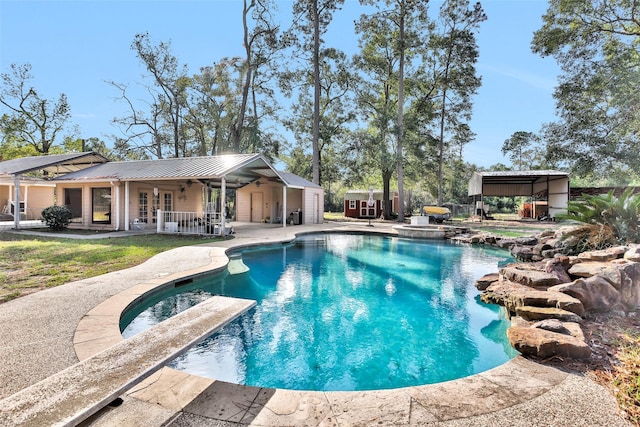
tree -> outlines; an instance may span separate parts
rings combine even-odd
[[[523,131],[517,131],[511,135],[508,139],[504,141],[502,148],[502,154],[505,155],[509,154],[509,158],[513,166],[520,170],[529,169],[533,169],[534,164],[536,157],[536,145],[539,141],[539,137],[535,133]]]
[[[353,79],[350,70],[352,66],[343,52],[335,49],[322,49],[320,65],[320,104],[318,149],[317,156],[320,164],[319,179],[320,184],[325,184],[323,171],[333,171],[335,165],[324,165],[325,154],[328,150],[339,151],[339,146],[345,137],[348,125],[354,120],[355,114],[352,104],[352,85]],[[293,132],[299,146],[303,146],[310,134],[308,124],[313,115],[311,98],[315,98],[315,94],[311,94],[302,88],[298,94],[298,101],[292,105],[292,115],[283,123]],[[330,172],[333,177],[334,172]]]
[[[118,98],[127,104],[130,110],[130,115],[112,119],[112,123],[120,127],[125,137],[115,136],[115,151],[127,158],[142,159],[154,158],[163,159],[163,148],[166,144],[167,138],[163,131],[163,112],[162,107],[156,97],[156,92],[147,88],[152,101],[141,101],[146,104],[146,109],[141,109],[136,107],[133,100],[127,95],[128,85],[112,82],[108,83],[121,92]]]
[[[0,124],[4,138],[10,135],[13,143],[19,146],[30,145],[38,154],[47,154],[55,143],[60,134],[65,128],[70,117],[70,108],[65,94],[61,94],[57,100],[51,100],[42,98],[34,87],[28,84],[34,78],[31,74],[31,64],[22,65],[11,64],[11,73],[2,73],[3,88],[0,97],[0,103],[9,111],[1,117]]]
[[[165,115],[167,122],[171,126],[172,132],[173,153],[174,157],[179,157],[184,151],[184,145],[180,138],[181,134],[180,128],[186,97],[186,91],[191,83],[186,65],[179,67],[177,58],[171,52],[171,42],[162,42],[157,45],[152,44],[148,33],[135,35],[131,47],[151,75],[155,84],[160,90],[160,95],[156,97],[158,102],[156,104]]]
[[[438,139],[438,205],[442,205],[443,201],[444,179],[444,167],[447,135],[455,134],[458,127],[471,117],[472,107],[471,96],[476,93],[481,84],[481,78],[476,75],[475,65],[479,54],[475,34],[481,24],[487,17],[478,1],[471,9],[468,0],[446,0],[441,7],[439,17],[439,28],[431,39],[432,52],[430,58],[424,58],[424,62],[435,68],[435,79],[439,96]]]
[[[257,122],[258,118],[257,103],[255,98],[256,76],[260,68],[270,63],[269,54],[277,49],[276,45],[278,29],[272,22],[271,14],[277,5],[272,0],[244,0],[243,7],[243,42],[245,49],[245,56],[242,71],[242,84],[241,99],[236,121],[233,127],[233,136],[234,150],[240,153],[242,135],[245,124],[245,118],[250,93],[253,99],[254,128],[257,132]],[[251,16],[256,25],[250,29],[249,22]]]
[[[640,22],[637,18],[638,6],[635,1],[621,0],[596,0],[585,2],[570,0],[551,0],[547,11],[543,18],[543,26],[533,34],[532,50],[544,57],[553,56],[563,70],[554,94],[560,121],[544,127],[544,137],[554,148],[556,161],[568,162],[575,174],[582,176],[605,177],[611,169],[624,169],[629,173],[635,173],[640,166],[640,155],[638,129],[640,122],[640,92],[638,86],[640,79],[638,64],[640,57]]]
[[[404,221],[405,203],[404,181],[406,128],[405,123],[405,106],[412,95],[406,89],[416,84],[409,82],[415,79],[414,59],[418,51],[426,46],[425,37],[430,26],[427,11],[427,2],[417,2],[406,0],[387,0],[380,2],[361,0],[362,4],[377,7],[372,14],[362,15],[356,26],[356,30],[360,38],[360,53],[355,57],[362,74],[358,84],[363,88],[358,90],[359,105],[363,113],[363,118],[368,121],[368,137],[359,139],[369,147],[371,165],[382,172],[383,191],[388,191],[391,177],[388,167],[389,161],[393,162],[398,184],[399,204],[398,221]],[[390,208],[386,202],[389,196],[386,192],[383,196],[385,203],[385,217],[389,218]]]
[[[314,92],[313,103],[312,138],[313,177],[311,181],[320,185],[320,146],[319,142],[320,136],[320,117],[321,77],[320,73],[321,63],[320,49],[323,42],[321,37],[326,31],[335,11],[340,9],[345,0],[298,0],[293,4],[294,26],[287,36],[298,47],[300,52],[311,52],[311,59]],[[302,38],[295,35],[300,34]]]

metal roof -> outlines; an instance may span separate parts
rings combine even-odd
[[[261,154],[231,154],[216,156],[175,158],[154,160],[109,162],[59,177],[55,181],[97,181],[104,180],[133,181],[187,179],[200,180],[215,185],[219,185],[225,176],[227,188],[239,188],[259,178],[266,178],[281,181],[285,181]]]
[[[297,187],[304,188],[302,187],[322,188],[321,186],[316,184],[290,172],[278,171],[278,173],[284,180],[288,186],[293,187]]]
[[[0,175],[19,175],[31,172],[40,171],[44,171],[51,175],[59,175],[77,171],[103,163],[108,162],[107,158],[95,152],[84,152],[67,154],[38,156],[19,158],[0,162]]]

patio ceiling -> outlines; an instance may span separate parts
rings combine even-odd
[[[550,182],[554,181],[563,180],[568,182],[569,178],[569,174],[565,172],[553,170],[535,170],[533,171],[507,171],[475,172],[469,182],[468,192],[468,196],[504,196],[508,197],[517,196],[528,196],[546,190]]]

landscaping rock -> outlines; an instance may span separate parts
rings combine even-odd
[[[617,289],[620,294],[625,311],[632,311],[640,307],[640,263],[632,262],[618,265],[612,267],[620,273],[620,287]]]
[[[538,242],[537,238],[532,236],[530,237],[523,237],[515,238],[514,240],[517,245],[529,246],[533,246],[537,244]]]
[[[536,328],[547,330],[552,332],[559,333],[565,335],[570,335],[569,329],[564,326],[563,322],[557,319],[547,319],[535,323],[530,326]]]
[[[475,285],[478,290],[482,291],[486,290],[488,286],[495,282],[499,281],[499,274],[497,273],[491,273],[485,275],[481,278],[477,280],[476,279]]]
[[[531,261],[534,254],[530,246],[519,245],[515,244],[517,245],[512,246],[510,250],[511,255],[515,258],[519,260],[524,262]]]
[[[595,276],[585,279],[580,278],[572,282],[554,286],[548,289],[551,291],[555,291],[564,293],[573,297],[581,301],[586,311],[603,312],[608,311],[620,305],[622,300],[619,292],[606,280],[599,276]]]
[[[534,246],[533,246],[532,250],[535,255],[542,255],[543,251],[547,251],[554,248],[552,247],[554,246],[549,245],[546,243],[539,243]]]
[[[622,257],[629,248],[626,246],[621,246],[617,247],[613,247],[602,250],[584,252],[578,255],[579,258],[586,260],[601,262],[606,262]]]
[[[489,285],[481,296],[482,300],[488,303],[494,303],[504,306],[508,313],[513,314],[517,313],[517,307],[532,306],[551,308],[557,308],[574,313],[579,316],[583,316],[585,312],[584,307],[580,300],[562,292],[553,292],[537,290],[518,283],[502,280]]]
[[[543,271],[519,268],[519,266],[510,265],[500,269],[500,274],[507,279],[511,281],[520,283],[530,287],[541,288],[545,288],[561,283],[556,275]]]
[[[568,357],[576,359],[588,359],[591,354],[591,350],[584,340],[576,337],[572,335],[562,334],[539,328],[510,327],[507,332],[508,339],[513,347],[518,351],[524,355],[538,357],[544,359],[554,356]]]
[[[545,263],[545,272],[553,275],[558,278],[559,283],[567,283],[572,281],[572,280],[567,270],[571,267],[570,258],[566,256],[556,256]]]
[[[633,262],[640,262],[640,246],[633,246],[626,251],[623,257],[625,260]]]
[[[501,239],[496,242],[496,244],[497,246],[504,249],[507,249],[511,247],[516,244],[514,240],[512,239]]]
[[[589,277],[600,274],[604,270],[610,267],[610,264],[606,262],[580,262],[571,266],[571,267],[568,271],[569,275],[580,277]]]
[[[573,322],[578,323],[582,322],[582,318],[576,314],[572,312],[558,308],[548,307],[520,306],[522,307],[516,307],[516,314],[526,320],[531,321],[536,321],[548,319],[557,319],[566,322]]]

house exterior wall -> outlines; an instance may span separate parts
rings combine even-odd
[[[304,190],[304,196],[305,206],[303,209],[303,224],[320,224],[324,222],[323,215],[324,217],[324,190],[320,188],[308,188]]]
[[[54,204],[55,198],[54,186],[50,185],[20,185],[20,198],[26,209],[26,217],[22,215],[21,219],[36,220],[41,218],[41,213],[43,209]],[[5,206],[10,213],[11,209],[10,203],[14,200],[15,195],[13,183],[8,185],[0,185],[0,212],[4,212]]]
[[[74,188],[82,190],[81,207],[81,221],[69,224],[73,228],[82,228],[100,230],[124,230],[126,219],[126,184],[122,182],[95,182],[87,184],[75,184],[66,183],[57,185],[56,192],[58,204],[64,205],[64,193],[66,189]],[[204,185],[194,182],[190,188],[181,182],[163,181],[155,183],[151,182],[145,183],[129,183],[129,230],[134,222],[142,222],[140,211],[140,192],[147,193],[148,207],[147,212],[146,227],[154,227],[154,207],[152,206],[154,194],[154,187],[158,187],[159,203],[158,209],[166,210],[164,204],[166,194],[170,196],[173,211],[186,212],[203,212],[203,195]],[[92,192],[93,188],[111,188],[111,223],[94,223],[92,216],[93,203],[92,198]]]
[[[27,219],[41,219],[42,210],[50,206],[54,205],[55,201],[54,187],[34,186],[29,186],[27,193],[28,198],[27,201]],[[22,193],[23,189],[20,190],[23,198],[25,193]]]
[[[266,182],[257,187],[254,182],[236,191],[236,220],[240,222],[252,222],[252,194],[260,194],[262,198],[262,215],[258,220],[273,223],[282,223],[283,199],[283,186],[278,183]],[[324,206],[324,190],[320,188],[286,188],[287,194],[285,220],[292,214],[302,210],[302,223],[306,224],[319,223],[323,222]]]

